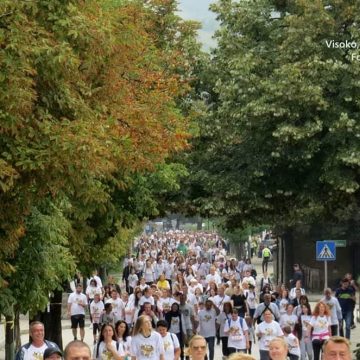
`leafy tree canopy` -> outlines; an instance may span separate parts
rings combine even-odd
[[[243,227],[247,224],[276,224],[289,225],[324,221],[345,222],[353,218],[359,212],[360,176],[360,132],[359,105],[360,85],[359,80],[360,62],[354,59],[359,49],[333,48],[327,44],[332,40],[360,44],[359,17],[359,1],[310,1],[305,0],[285,1],[260,0],[250,1],[221,0],[211,7],[217,14],[221,25],[216,35],[218,46],[213,55],[211,72],[216,75],[213,81],[215,94],[200,127],[200,136],[196,141],[196,152],[192,155],[193,167],[197,184],[201,186],[202,191],[196,200],[203,212],[215,216],[225,216],[227,228]]]

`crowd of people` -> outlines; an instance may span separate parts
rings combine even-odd
[[[294,277],[292,287],[288,288],[283,284],[275,285],[267,273],[268,258],[263,265],[263,273],[259,277],[249,259],[236,259],[229,254],[227,243],[215,233],[171,231],[166,233],[156,233],[139,238],[131,254],[125,258],[121,283],[103,285],[101,279],[94,273],[85,290],[79,282],[68,299],[68,310],[75,343],[83,341],[85,332],[85,312],[89,309],[94,344],[91,358],[101,360],[177,360],[186,358],[214,360],[215,345],[221,345],[222,359],[251,359],[254,343],[258,342],[260,360],[280,360],[288,357],[292,360],[319,360],[321,350],[325,353],[324,344],[341,344],[350,349],[348,341],[353,319],[356,285],[348,273],[334,294],[331,289],[325,289],[324,296],[312,310],[302,282],[299,264],[294,264]],[[54,360],[59,351],[53,343],[45,347],[53,350]],[[19,354],[34,351],[23,347]],[[264,247],[263,253],[267,258],[271,255]],[[31,356],[16,359],[39,359]],[[346,337],[335,337],[339,334]]]

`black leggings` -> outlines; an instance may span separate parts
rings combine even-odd
[[[228,349],[228,337],[226,336],[222,337],[221,336],[222,346],[222,352],[223,356],[227,356],[230,355]]]
[[[312,341],[314,357],[314,360],[319,360],[320,358],[320,352],[322,348],[323,344],[325,340],[316,339],[312,340]]]

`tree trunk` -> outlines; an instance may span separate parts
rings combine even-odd
[[[44,324],[45,332],[45,339],[54,342],[62,349],[62,326],[61,322],[62,304],[62,290],[55,290],[54,295],[49,298],[50,302],[47,308],[44,312],[39,312],[33,317],[28,319],[30,324],[33,321],[40,321]]]
[[[14,325],[14,332],[15,344],[15,348],[18,349],[21,347],[21,343],[20,324],[20,313],[18,309],[15,310]]]
[[[202,218],[201,218],[197,220],[197,230],[200,231],[202,230],[202,222],[203,224]]]
[[[14,324],[14,318],[13,314],[5,317],[6,321],[5,340],[5,359],[8,360],[14,360],[15,358],[15,353]]]
[[[61,321],[62,309],[62,298],[63,290],[55,290],[52,297],[50,299],[50,312],[46,312],[45,321],[44,323],[45,325],[46,338],[51,341],[55,342],[61,349],[63,348],[62,335],[62,325]]]

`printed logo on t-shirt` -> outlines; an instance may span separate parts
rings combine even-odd
[[[165,352],[169,349],[171,345],[169,341],[165,340],[167,341],[164,341],[164,348]]]
[[[106,350],[105,349],[101,355],[101,360],[112,360],[112,353],[110,351]]]
[[[39,352],[35,352],[31,355],[33,356],[33,360],[43,360],[43,353]]]
[[[141,345],[140,348],[141,353],[143,356],[150,357],[152,356],[154,352],[154,348],[153,346],[148,344],[143,344],[145,345]]]
[[[212,316],[210,315],[205,315],[204,317],[204,321],[207,322],[209,322],[212,318]]]
[[[318,327],[323,328],[327,328],[328,326],[328,324],[326,320],[322,319],[318,319],[317,324],[318,322]]]

